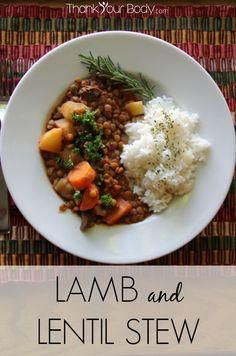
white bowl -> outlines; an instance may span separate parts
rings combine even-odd
[[[50,241],[61,248],[77,256],[96,261],[110,263],[135,263],[156,258],[172,252],[187,243],[209,223],[223,202],[229,188],[233,173],[235,158],[235,140],[231,116],[223,96],[215,83],[204,69],[187,54],[168,43],[142,34],[127,32],[103,32],[81,37],[65,43],[53,50],[42,58],[31,68],[20,82],[10,99],[3,126],[1,145],[2,166],[8,187],[17,205],[25,217],[34,227],[40,233]],[[199,167],[193,192],[187,196],[175,200],[166,211],[158,215],[153,215],[144,221],[136,224],[110,227],[96,226],[85,233],[80,232],[80,218],[71,212],[59,213],[58,208],[62,201],[53,190],[45,172],[44,166],[38,148],[38,140],[43,131],[46,117],[56,100],[75,78],[88,75],[86,69],[79,61],[78,53],[87,53],[91,50],[94,55],[110,55],[112,59],[128,71],[141,72],[157,84],[157,93],[172,96],[178,105],[189,111],[198,113],[201,121],[199,129],[200,135],[211,143],[211,152],[207,164]]]

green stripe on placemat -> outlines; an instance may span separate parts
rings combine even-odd
[[[0,254],[12,254],[16,253],[25,254],[50,253],[57,251],[61,251],[60,249],[46,240],[0,240]],[[236,246],[236,237],[230,236],[214,236],[210,237],[200,237],[193,239],[190,243],[186,245],[186,249],[190,251],[195,250],[201,251],[202,250],[220,249],[225,250],[235,250]]]
[[[213,72],[209,71],[209,73],[212,77],[217,83],[217,84],[222,85],[226,85],[236,83],[236,72]]]
[[[199,31],[219,31],[223,30],[230,31],[234,31],[236,27],[236,19],[229,17],[190,17],[192,18],[184,17],[175,18],[160,16],[158,17],[152,17],[144,18],[140,17],[132,18],[115,18],[111,17],[95,18],[56,18],[52,19],[32,18],[20,18],[16,17],[8,18],[0,18],[0,30],[21,31],[77,31],[84,32],[90,30],[99,30],[97,29],[109,30],[113,29],[118,30],[122,29],[143,31],[147,30],[151,31],[160,30],[168,30],[175,29]]]
[[[145,263],[149,265],[156,264],[182,264],[180,265],[193,264],[198,265],[215,264],[219,263],[223,265],[231,265],[236,263],[236,237],[216,237],[199,237],[193,240],[182,249],[178,250],[167,256],[165,256],[157,260],[153,260]],[[58,257],[63,258],[64,264],[71,264],[72,261],[81,264],[85,262],[85,260],[70,255],[61,250],[47,241],[46,240],[34,241],[17,241],[10,240],[6,241],[0,241],[0,262],[5,256],[5,261],[8,264],[12,264],[12,255],[14,260],[18,257],[18,263],[22,264],[30,258],[31,264],[37,264],[39,256],[42,256],[43,260],[43,264],[58,264]]]

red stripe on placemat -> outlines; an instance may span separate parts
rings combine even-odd
[[[36,5],[8,5],[0,4],[0,17],[25,17],[46,18],[73,17],[78,15],[76,12],[69,14],[68,9],[66,5],[62,7],[51,7]],[[168,12],[164,15],[170,17],[209,17],[236,17],[236,8],[229,5],[223,5],[189,6],[175,6],[152,4],[157,6],[161,9],[168,9]],[[153,17],[157,15],[145,15],[144,13],[144,17]],[[88,15],[89,16],[96,17],[96,13]],[[77,3],[75,2],[76,5],[82,5],[84,4]],[[133,17],[138,17],[141,15],[138,14]],[[153,5],[149,3],[149,7]],[[87,16],[83,14],[84,18]],[[97,4],[95,1],[95,5]],[[124,11],[122,14],[124,15]]]

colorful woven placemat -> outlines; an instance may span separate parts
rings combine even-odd
[[[170,42],[185,51],[198,61],[210,74],[219,86],[229,106],[233,120],[235,120],[236,98],[236,7],[228,6],[158,6],[164,15],[128,15],[124,13],[115,17],[106,14],[102,16],[69,14],[68,8],[31,5],[0,5],[0,97],[9,97],[20,79],[36,60],[56,46],[70,39],[97,31],[108,30],[128,30],[142,32]],[[213,220],[199,236],[183,248],[165,257],[149,262],[149,264],[173,264],[177,265],[190,264],[236,264],[236,192],[234,179],[229,193],[222,207]],[[91,262],[80,259],[64,252],[51,244],[36,232],[26,221],[12,202],[10,211],[12,230],[10,235],[0,236],[0,265],[43,265],[90,264]]]

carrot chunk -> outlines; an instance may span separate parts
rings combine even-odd
[[[81,162],[77,165],[69,172],[68,176],[68,180],[73,187],[80,190],[88,188],[91,184],[95,178],[96,174],[96,172],[95,171],[87,161],[82,161],[84,162]]]
[[[91,184],[85,191],[80,205],[80,210],[83,211],[89,210],[95,207],[97,204],[99,200],[99,191],[96,185],[95,184]]]
[[[132,207],[132,205],[127,201],[123,199],[119,198],[118,200],[117,198],[117,202],[115,207],[111,212],[106,218],[106,222],[108,225],[112,225],[118,222],[122,217],[126,215],[131,211]]]

